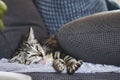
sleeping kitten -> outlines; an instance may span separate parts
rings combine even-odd
[[[43,54],[44,56],[45,52],[42,47],[35,38],[34,35],[33,29],[31,28],[27,39],[23,41],[20,47],[13,57],[10,59],[10,62],[18,62],[22,64],[29,64],[39,61],[43,59]]]
[[[77,60],[74,58],[66,54],[64,54],[64,52],[58,44],[57,40],[56,40],[55,36],[51,36],[46,40],[45,41],[41,46],[36,39],[35,39],[33,30],[31,27],[29,34],[28,39],[23,41],[22,45],[21,46],[15,54],[16,54],[12,59],[11,57],[10,62],[18,62],[22,64],[29,64],[38,62],[42,61],[47,62],[47,61],[51,61],[55,70],[58,72],[62,72],[65,68],[67,69],[67,73],[69,74],[73,74],[82,64],[82,60]]]

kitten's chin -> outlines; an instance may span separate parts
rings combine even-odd
[[[37,62],[37,64],[41,64],[44,65],[48,63],[48,61],[46,59],[42,58]]]
[[[41,60],[37,63],[39,64],[43,64],[44,66],[47,62],[43,59],[44,60]]]
[[[52,62],[53,61],[49,61],[45,59],[44,59],[41,57],[35,59],[29,64],[40,64],[45,65]]]
[[[37,64],[44,59],[41,57],[37,57],[36,59],[32,59],[34,60],[29,64]]]

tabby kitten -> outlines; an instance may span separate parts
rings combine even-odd
[[[42,61],[46,62],[51,61],[55,70],[58,72],[62,72],[65,68],[67,69],[67,73],[69,74],[73,74],[82,64],[82,60],[77,60],[74,58],[66,54],[64,54],[64,52],[58,44],[57,40],[56,40],[55,36],[51,36],[42,43],[42,45],[40,45],[36,39],[35,39],[33,30],[31,27],[29,35],[27,40],[23,41],[22,45],[21,46],[14,57],[10,59],[10,62],[18,62],[22,64],[29,64],[38,62]]]
[[[10,60],[9,62],[17,62],[23,64],[29,64],[34,63],[43,59],[43,54],[44,56],[45,52],[42,47],[35,38],[34,35],[33,29],[31,28],[30,27],[30,31],[28,35],[26,40],[23,41],[20,47],[14,55]]]

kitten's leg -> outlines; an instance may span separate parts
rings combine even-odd
[[[15,56],[8,61],[11,63],[16,62],[16,60],[18,57],[18,55]]]
[[[25,64],[25,58],[24,53],[20,53],[16,55],[8,61],[11,63],[16,62],[23,64]]]
[[[65,68],[66,66],[64,60],[60,58],[60,52],[55,52],[53,63],[53,65],[54,69],[58,72],[62,72]]]
[[[68,74],[72,74],[82,65],[83,61],[82,60],[78,60],[78,61],[75,59],[69,56],[67,56],[64,58],[66,65]]]

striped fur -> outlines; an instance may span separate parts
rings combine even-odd
[[[33,29],[31,28],[27,39],[23,41],[23,42],[18,50],[15,54],[10,60],[10,62],[17,62],[23,64],[29,64],[34,63],[38,61],[42,60],[45,53],[42,47],[36,39],[35,40]]]
[[[56,71],[61,72],[66,68],[68,73],[68,74],[72,74],[81,66],[83,61],[81,60],[77,60],[74,58],[64,53],[64,50],[60,47],[56,38],[54,37],[56,36],[51,36],[44,42],[43,47],[44,51],[47,51],[45,52],[46,54],[44,55],[51,55],[52,53],[53,63],[53,67],[54,67]]]
[[[39,42],[35,39],[33,30],[31,27],[29,35],[27,39],[28,40],[24,40],[21,46],[15,54],[15,56],[10,59],[10,62],[17,62],[23,64],[29,64],[37,62],[44,60],[45,61],[52,61],[54,69],[58,72],[62,72],[66,67],[68,74],[72,74],[81,66],[82,62],[82,60],[77,60],[74,58],[64,53],[63,49],[60,47],[55,36],[51,36],[47,39],[44,41],[42,45],[38,43]]]

